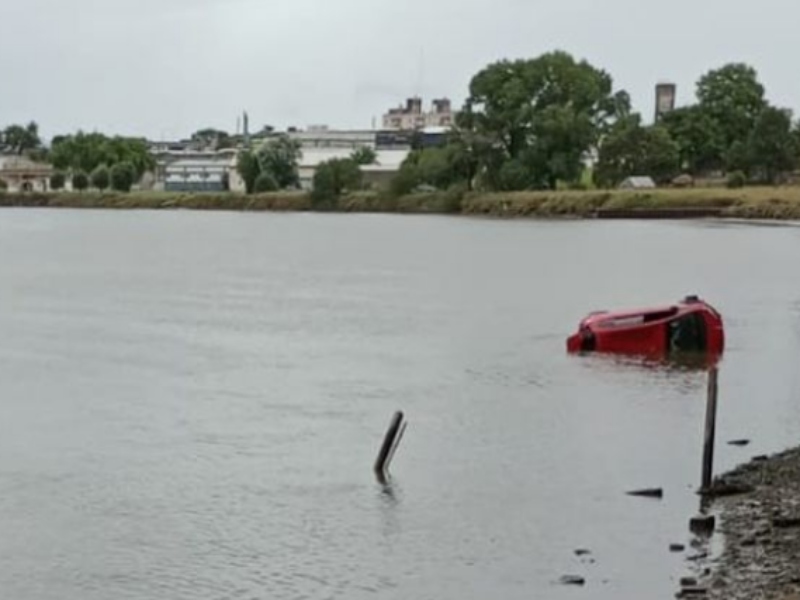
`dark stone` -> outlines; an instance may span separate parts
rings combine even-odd
[[[709,488],[701,489],[699,493],[707,498],[718,498],[744,494],[753,492],[755,488],[748,484],[733,482],[724,482],[720,481],[712,484]]]
[[[583,556],[591,554],[591,551],[587,549],[577,549],[574,551],[577,556]]]
[[[673,543],[675,544],[670,544],[669,548],[670,552],[683,552],[685,549],[685,545],[681,544]]]
[[[697,585],[697,579],[693,577],[684,577],[680,579],[680,583],[681,587],[696,587]]]
[[[679,598],[690,597],[705,596],[708,592],[705,587],[695,586],[690,587],[685,587],[681,589],[681,591],[675,596]]]
[[[741,546],[744,547],[750,547],[755,546],[756,542],[756,540],[754,537],[750,536],[741,541]]]
[[[582,577],[574,575],[565,575],[560,578],[560,583],[564,585],[578,585],[582,586],[585,585],[585,579]]]
[[[729,445],[736,446],[746,446],[750,444],[750,440],[746,439],[738,439],[736,440],[732,440],[728,442]]]
[[[633,496],[653,498],[663,498],[663,489],[659,488],[647,488],[649,489],[636,490],[627,492],[627,495]]]
[[[772,522],[774,527],[783,529],[788,528],[793,528],[800,527],[800,517],[775,517]]]
[[[754,462],[764,462],[768,460],[768,456],[766,455],[757,455],[752,458],[753,463]]]
[[[712,534],[715,528],[716,521],[714,516],[697,516],[690,519],[690,530],[696,534]]]

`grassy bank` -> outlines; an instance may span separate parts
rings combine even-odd
[[[501,217],[565,217],[590,218],[607,211],[642,211],[690,209],[713,209],[724,217],[770,219],[800,219],[800,186],[746,188],[735,190],[721,188],[665,189],[637,191],[610,190],[606,191],[580,191],[481,193],[462,194],[452,191],[410,195],[397,198],[375,192],[362,192],[340,197],[334,210],[342,212],[385,212],[481,215]],[[83,193],[46,193],[18,194],[0,193],[0,206],[92,208],[160,209],[232,210],[239,211],[306,211],[314,209],[310,196],[301,192],[285,192],[251,195],[224,193],[187,194],[154,192],[112,193],[87,192]]]

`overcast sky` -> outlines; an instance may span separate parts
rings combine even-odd
[[[45,137],[82,129],[160,138],[180,138],[208,125],[235,131],[238,113],[249,111],[251,127],[326,124],[332,127],[367,127],[387,109],[415,92],[424,96],[426,107],[433,96],[448,96],[461,105],[471,76],[486,64],[501,58],[533,57],[559,47],[611,72],[616,86],[630,91],[636,108],[650,118],[653,108],[653,85],[661,79],[678,83],[678,103],[692,102],[695,81],[704,71],[731,61],[746,61],[756,67],[772,102],[800,111],[800,73],[798,66],[800,3],[796,0],[675,0],[660,2],[647,0],[0,0],[0,125],[37,120]]]

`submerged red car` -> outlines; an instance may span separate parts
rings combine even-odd
[[[722,317],[714,308],[696,296],[688,296],[676,304],[649,308],[613,312],[599,311],[591,313],[580,322],[578,331],[567,339],[567,349],[569,353],[586,352],[604,352],[661,356],[684,352],[722,355],[725,341]]]

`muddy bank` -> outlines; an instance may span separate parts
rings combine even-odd
[[[394,197],[377,190],[351,193],[318,207],[307,193],[290,191],[250,195],[235,193],[175,193],[144,191],[125,193],[89,191],[85,192],[33,193],[0,193],[0,206],[130,209],[175,209],[257,211],[301,211],[322,210],[344,212],[455,214],[504,218],[691,218],[714,217],[753,220],[800,220],[800,186],[756,187],[733,190],[717,188],[633,190],[545,191],[486,193],[453,190]]]
[[[708,499],[708,507],[717,520],[717,530],[713,535],[722,535],[723,551],[713,558],[702,558],[694,561],[699,597],[724,600],[800,600],[800,447],[769,457],[759,457],[716,479],[713,487],[721,492],[721,496]]]

